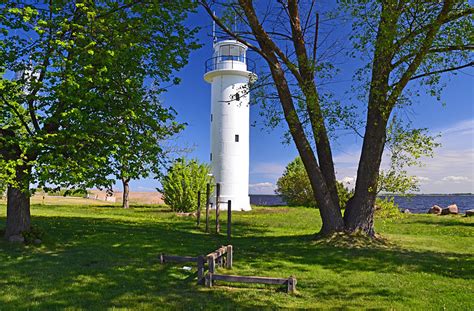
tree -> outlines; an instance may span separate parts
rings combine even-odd
[[[283,174],[277,181],[277,188],[275,192],[280,195],[289,206],[316,206],[316,204],[310,182],[300,157],[297,157],[287,165]]]
[[[418,182],[418,177],[408,175],[407,167],[423,166],[423,162],[419,161],[421,157],[433,157],[434,153],[434,149],[441,145],[435,141],[438,136],[430,136],[426,128],[420,129],[412,129],[403,125],[396,117],[393,117],[387,128],[387,135],[386,148],[389,153],[390,159],[390,167],[386,170],[380,170],[378,178],[377,193],[385,192],[386,193],[404,195],[419,191]]]
[[[291,206],[306,206],[317,207],[317,203],[306,171],[300,157],[297,157],[287,165],[282,176],[278,179],[276,193],[282,196],[286,203]],[[339,180],[337,183],[337,188],[340,206],[344,206],[352,194]]]
[[[109,70],[109,74],[112,78],[110,82],[110,90],[107,95],[110,101],[116,102],[122,109],[109,112],[108,121],[115,124],[114,132],[115,140],[122,142],[116,146],[110,157],[110,164],[114,175],[121,181],[123,186],[122,207],[129,208],[129,183],[131,179],[147,178],[150,174],[160,175],[162,170],[168,163],[168,154],[170,150],[166,148],[166,141],[184,128],[184,124],[180,124],[174,121],[176,113],[173,109],[163,106],[159,98],[164,89],[155,87],[151,88],[146,84],[147,75],[145,71],[138,71],[141,52],[136,50],[137,46],[132,46],[125,49],[111,48],[117,54],[118,64]]]
[[[41,188],[47,183],[65,187],[75,186],[81,188],[96,186],[110,186],[113,181],[108,177],[113,174],[111,157],[122,143],[121,136],[116,134],[123,128],[116,123],[115,116],[136,113],[135,107],[123,111],[122,101],[111,100],[118,93],[112,86],[117,74],[114,68],[128,67],[124,74],[135,72],[152,87],[160,89],[161,83],[172,79],[173,72],[185,65],[190,49],[197,47],[191,39],[195,32],[182,24],[188,10],[194,7],[192,1],[169,2],[151,1],[60,1],[38,1],[30,4],[14,1],[1,2],[0,7],[0,72],[8,71],[0,80],[0,163],[0,178],[8,182],[6,238],[30,230],[29,185],[36,181]],[[123,54],[133,52],[127,64],[122,64]],[[130,117],[130,124],[135,125],[141,121]],[[11,72],[17,72],[16,79],[11,79]],[[155,108],[144,105],[137,109]]]
[[[173,119],[174,115],[171,110],[163,108],[160,104],[152,103],[146,103],[150,107],[156,107],[150,110],[143,110],[133,116],[139,122],[132,122],[125,125],[122,133],[124,136],[124,143],[118,146],[116,151],[111,158],[112,166],[117,178],[121,180],[123,188],[122,205],[123,208],[129,208],[129,183],[131,179],[147,178],[152,172],[156,176],[161,176],[161,169],[165,167],[168,162],[168,157],[165,145],[167,139],[181,130],[184,125],[173,122],[169,122],[169,119]]]
[[[467,1],[448,0],[436,2],[382,0],[340,1],[342,7],[351,12],[354,32],[352,36],[356,53],[367,55],[368,63],[358,72],[364,87],[362,96],[367,114],[364,121],[365,130],[354,195],[348,202],[343,218],[339,203],[329,131],[333,115],[338,116],[337,111],[327,109],[318,88],[318,78],[325,67],[318,55],[318,36],[320,27],[319,14],[313,14],[316,1],[307,2],[303,12],[303,4],[295,0],[272,2],[255,6],[251,0],[243,0],[224,2],[225,8],[232,10],[246,28],[238,33],[233,32],[223,21],[217,17],[212,6],[223,2],[202,0],[200,3],[217,24],[230,36],[246,45],[261,56],[271,74],[272,86],[277,89],[279,103],[289,130],[309,177],[321,214],[323,224],[320,234],[328,234],[338,231],[354,232],[362,231],[373,237],[375,233],[373,222],[380,164],[385,147],[388,123],[395,109],[401,108],[408,98],[407,85],[412,81],[421,81],[437,96],[440,74],[472,66],[473,62],[469,60],[469,51],[473,49],[472,39],[464,34],[472,32],[473,28],[470,18],[474,11]],[[347,114],[341,113],[342,118],[347,118]]]
[[[163,194],[164,202],[171,207],[172,210],[182,212],[188,212],[196,209],[198,200],[198,191],[201,191],[201,206],[205,206],[205,202],[206,184],[211,183],[210,168],[208,165],[200,163],[196,160],[187,161],[186,159],[182,158],[175,161],[175,162],[169,169],[166,175],[161,179],[162,189],[156,189]]]

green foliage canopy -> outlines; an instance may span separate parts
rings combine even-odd
[[[197,199],[199,190],[201,193],[201,206],[205,206],[205,201],[206,185],[211,182],[210,169],[209,165],[200,163],[196,160],[187,161],[186,159],[182,158],[175,161],[168,171],[166,176],[161,178],[162,189],[156,189],[163,194],[164,202],[171,207],[174,211],[185,212],[196,210],[198,201]]]
[[[65,187],[73,185],[80,187],[109,186],[114,169],[112,155],[118,154],[124,141],[124,135],[128,135],[131,147],[151,136],[163,138],[163,131],[177,129],[175,125],[157,128],[157,123],[166,122],[172,119],[173,112],[160,106],[156,97],[163,91],[162,82],[178,83],[179,79],[173,77],[173,73],[185,65],[190,51],[198,46],[192,38],[196,31],[182,25],[187,13],[195,7],[192,1],[162,1],[40,1],[29,3],[7,1],[0,4],[0,110],[0,146],[4,150],[13,145],[18,152],[13,155],[0,154],[0,178],[13,185],[17,183],[16,176],[17,168],[32,167],[27,183],[37,181],[40,187],[47,182]],[[143,159],[143,155],[133,151],[134,157]],[[17,73],[16,78],[11,80],[12,72]],[[147,122],[156,117],[157,122]]]
[[[424,165],[420,158],[433,157],[435,149],[441,145],[436,140],[440,135],[430,135],[426,128],[418,129],[414,129],[400,121],[395,115],[388,126],[387,135],[386,149],[390,156],[390,165],[388,169],[379,171],[377,193],[383,192],[392,194],[407,195],[411,193],[419,191],[419,179],[415,176],[410,176],[407,171],[407,167],[421,167]]]
[[[291,206],[308,206],[317,207],[317,205],[310,181],[302,161],[300,157],[296,157],[293,161],[288,164],[282,176],[278,179],[276,193],[282,196],[286,203]],[[340,206],[344,207],[347,202],[352,195],[352,194],[341,182],[337,182],[337,187]]]

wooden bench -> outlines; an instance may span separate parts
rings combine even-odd
[[[269,277],[249,276],[225,275],[217,274],[209,272],[206,276],[205,283],[207,287],[212,287],[215,281],[235,282],[242,283],[254,283],[261,284],[282,285],[286,285],[288,293],[294,293],[296,290],[296,284],[297,282],[295,277],[291,276],[288,278],[277,278]]]

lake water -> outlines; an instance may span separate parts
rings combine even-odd
[[[402,210],[408,208],[413,213],[426,213],[428,209],[434,205],[438,205],[444,208],[451,204],[455,204],[458,206],[460,213],[470,209],[474,209],[474,195],[417,195],[412,197],[405,197],[395,196],[394,198],[396,205],[397,203]],[[254,195],[250,194],[250,203],[254,205],[271,206],[281,206],[286,204],[280,196],[274,195]]]

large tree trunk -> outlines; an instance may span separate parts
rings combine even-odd
[[[19,235],[23,232],[30,231],[31,227],[30,212],[30,200],[28,176],[27,177],[29,170],[22,167],[17,169],[17,174],[16,178],[18,183],[16,186],[9,185],[7,192],[7,216],[5,234],[5,238],[8,238],[14,235]]]
[[[362,231],[371,236],[375,236],[374,223],[373,223],[375,208],[375,202],[377,191],[377,185],[381,161],[386,139],[386,127],[387,121],[382,116],[378,109],[370,110],[366,127],[361,157],[359,163],[355,191],[354,196],[348,201],[344,216],[345,227],[348,232]]]
[[[126,178],[122,178],[123,190],[123,194],[122,207],[125,208],[129,208],[129,183],[130,179]]]
[[[344,230],[344,223],[341,211],[338,205],[337,194],[332,195],[331,191],[333,187],[331,183],[327,184],[325,178],[329,176],[328,180],[331,180],[330,173],[331,169],[324,170],[327,176],[325,176],[320,167],[311,146],[310,142],[305,134],[303,126],[299,118],[291,95],[291,91],[285,76],[285,73],[276,55],[275,45],[268,36],[258,20],[251,1],[245,0],[240,0],[239,2],[246,15],[264,56],[269,66],[280,100],[283,109],[284,115],[289,127],[289,130],[304,164],[319,206],[323,225],[320,234],[324,235]],[[330,149],[330,145],[328,149],[320,149],[325,156]]]
[[[395,34],[392,30],[396,25],[399,13],[394,7],[393,2],[382,6],[381,18],[377,34],[368,103],[367,120],[361,155],[358,166],[356,186],[354,195],[347,204],[344,216],[345,227],[348,232],[362,231],[371,236],[375,236],[374,222],[375,202],[377,191],[377,186],[379,171],[386,139],[386,126],[393,107],[387,100],[390,88],[389,86],[390,66],[394,48],[393,43]]]
[[[298,83],[305,96],[306,102],[306,110],[309,117],[314,138],[314,142],[321,172],[324,178],[327,187],[331,196],[332,202],[340,210],[336,181],[335,171],[330,142],[324,122],[324,116],[320,104],[319,96],[315,82],[315,73],[313,63],[308,57],[308,53],[306,47],[303,28],[301,24],[298,1],[294,0],[288,1],[288,8],[291,18],[292,39],[296,54],[299,69],[298,72],[301,77],[298,81]]]

